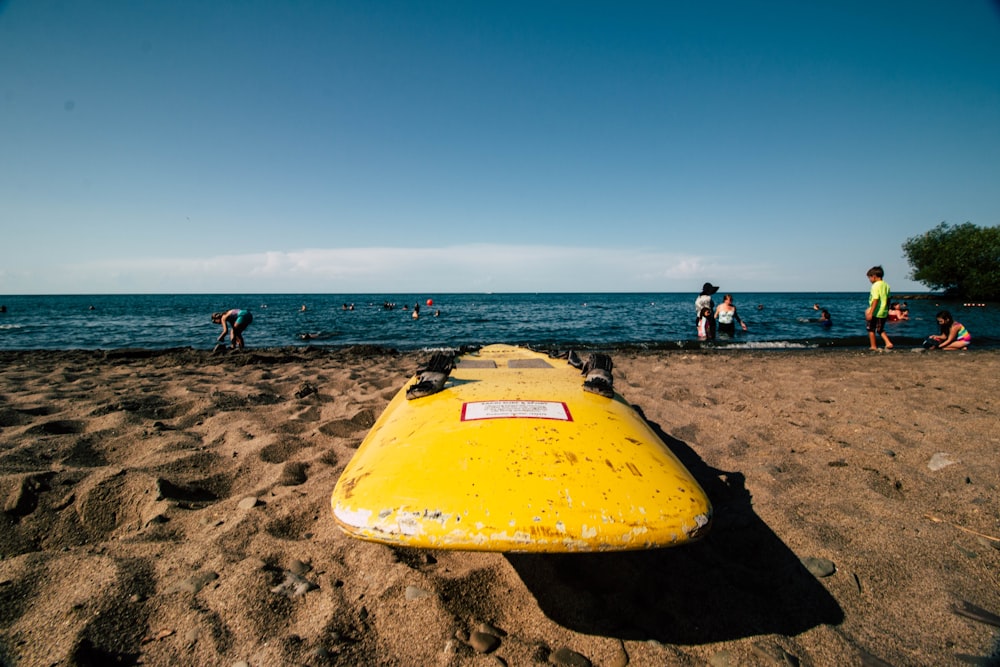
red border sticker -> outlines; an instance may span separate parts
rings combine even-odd
[[[573,421],[568,407],[565,402],[512,400],[467,402],[463,404],[461,421],[469,421],[491,419],[516,419],[527,418],[566,421]]]

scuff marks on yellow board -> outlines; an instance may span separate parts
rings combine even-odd
[[[619,394],[610,398],[581,390],[582,378],[575,368],[536,352],[510,346],[487,346],[478,353],[480,364],[459,363],[440,392],[407,401],[404,386],[381,415],[339,480],[331,499],[334,518],[347,534],[361,539],[425,548],[523,552],[577,552],[646,549],[679,545],[702,537],[711,525],[712,508],[697,482],[639,415]]]

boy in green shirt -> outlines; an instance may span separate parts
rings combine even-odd
[[[865,313],[871,350],[877,350],[877,335],[881,336],[885,344],[885,349],[892,349],[893,345],[890,339],[883,329],[888,315],[889,299],[891,293],[889,285],[883,281],[884,272],[882,266],[874,266],[866,273],[872,285],[869,297],[869,306]]]

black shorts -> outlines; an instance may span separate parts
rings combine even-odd
[[[884,331],[884,326],[887,318],[873,318],[867,321],[867,330],[872,333],[878,334],[882,334]]]

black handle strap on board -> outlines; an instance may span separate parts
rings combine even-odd
[[[582,369],[584,364],[575,350],[555,350],[548,352],[548,357],[556,359],[566,359],[568,364],[577,369]]]
[[[610,356],[602,353],[592,353],[583,365],[582,372],[586,377],[583,387],[584,391],[590,392],[608,398],[614,397],[612,369],[613,371],[613,363]]]
[[[417,371],[418,378],[416,383],[407,389],[406,396],[408,400],[420,398],[440,392],[454,367],[454,352],[435,352],[426,365]]]

